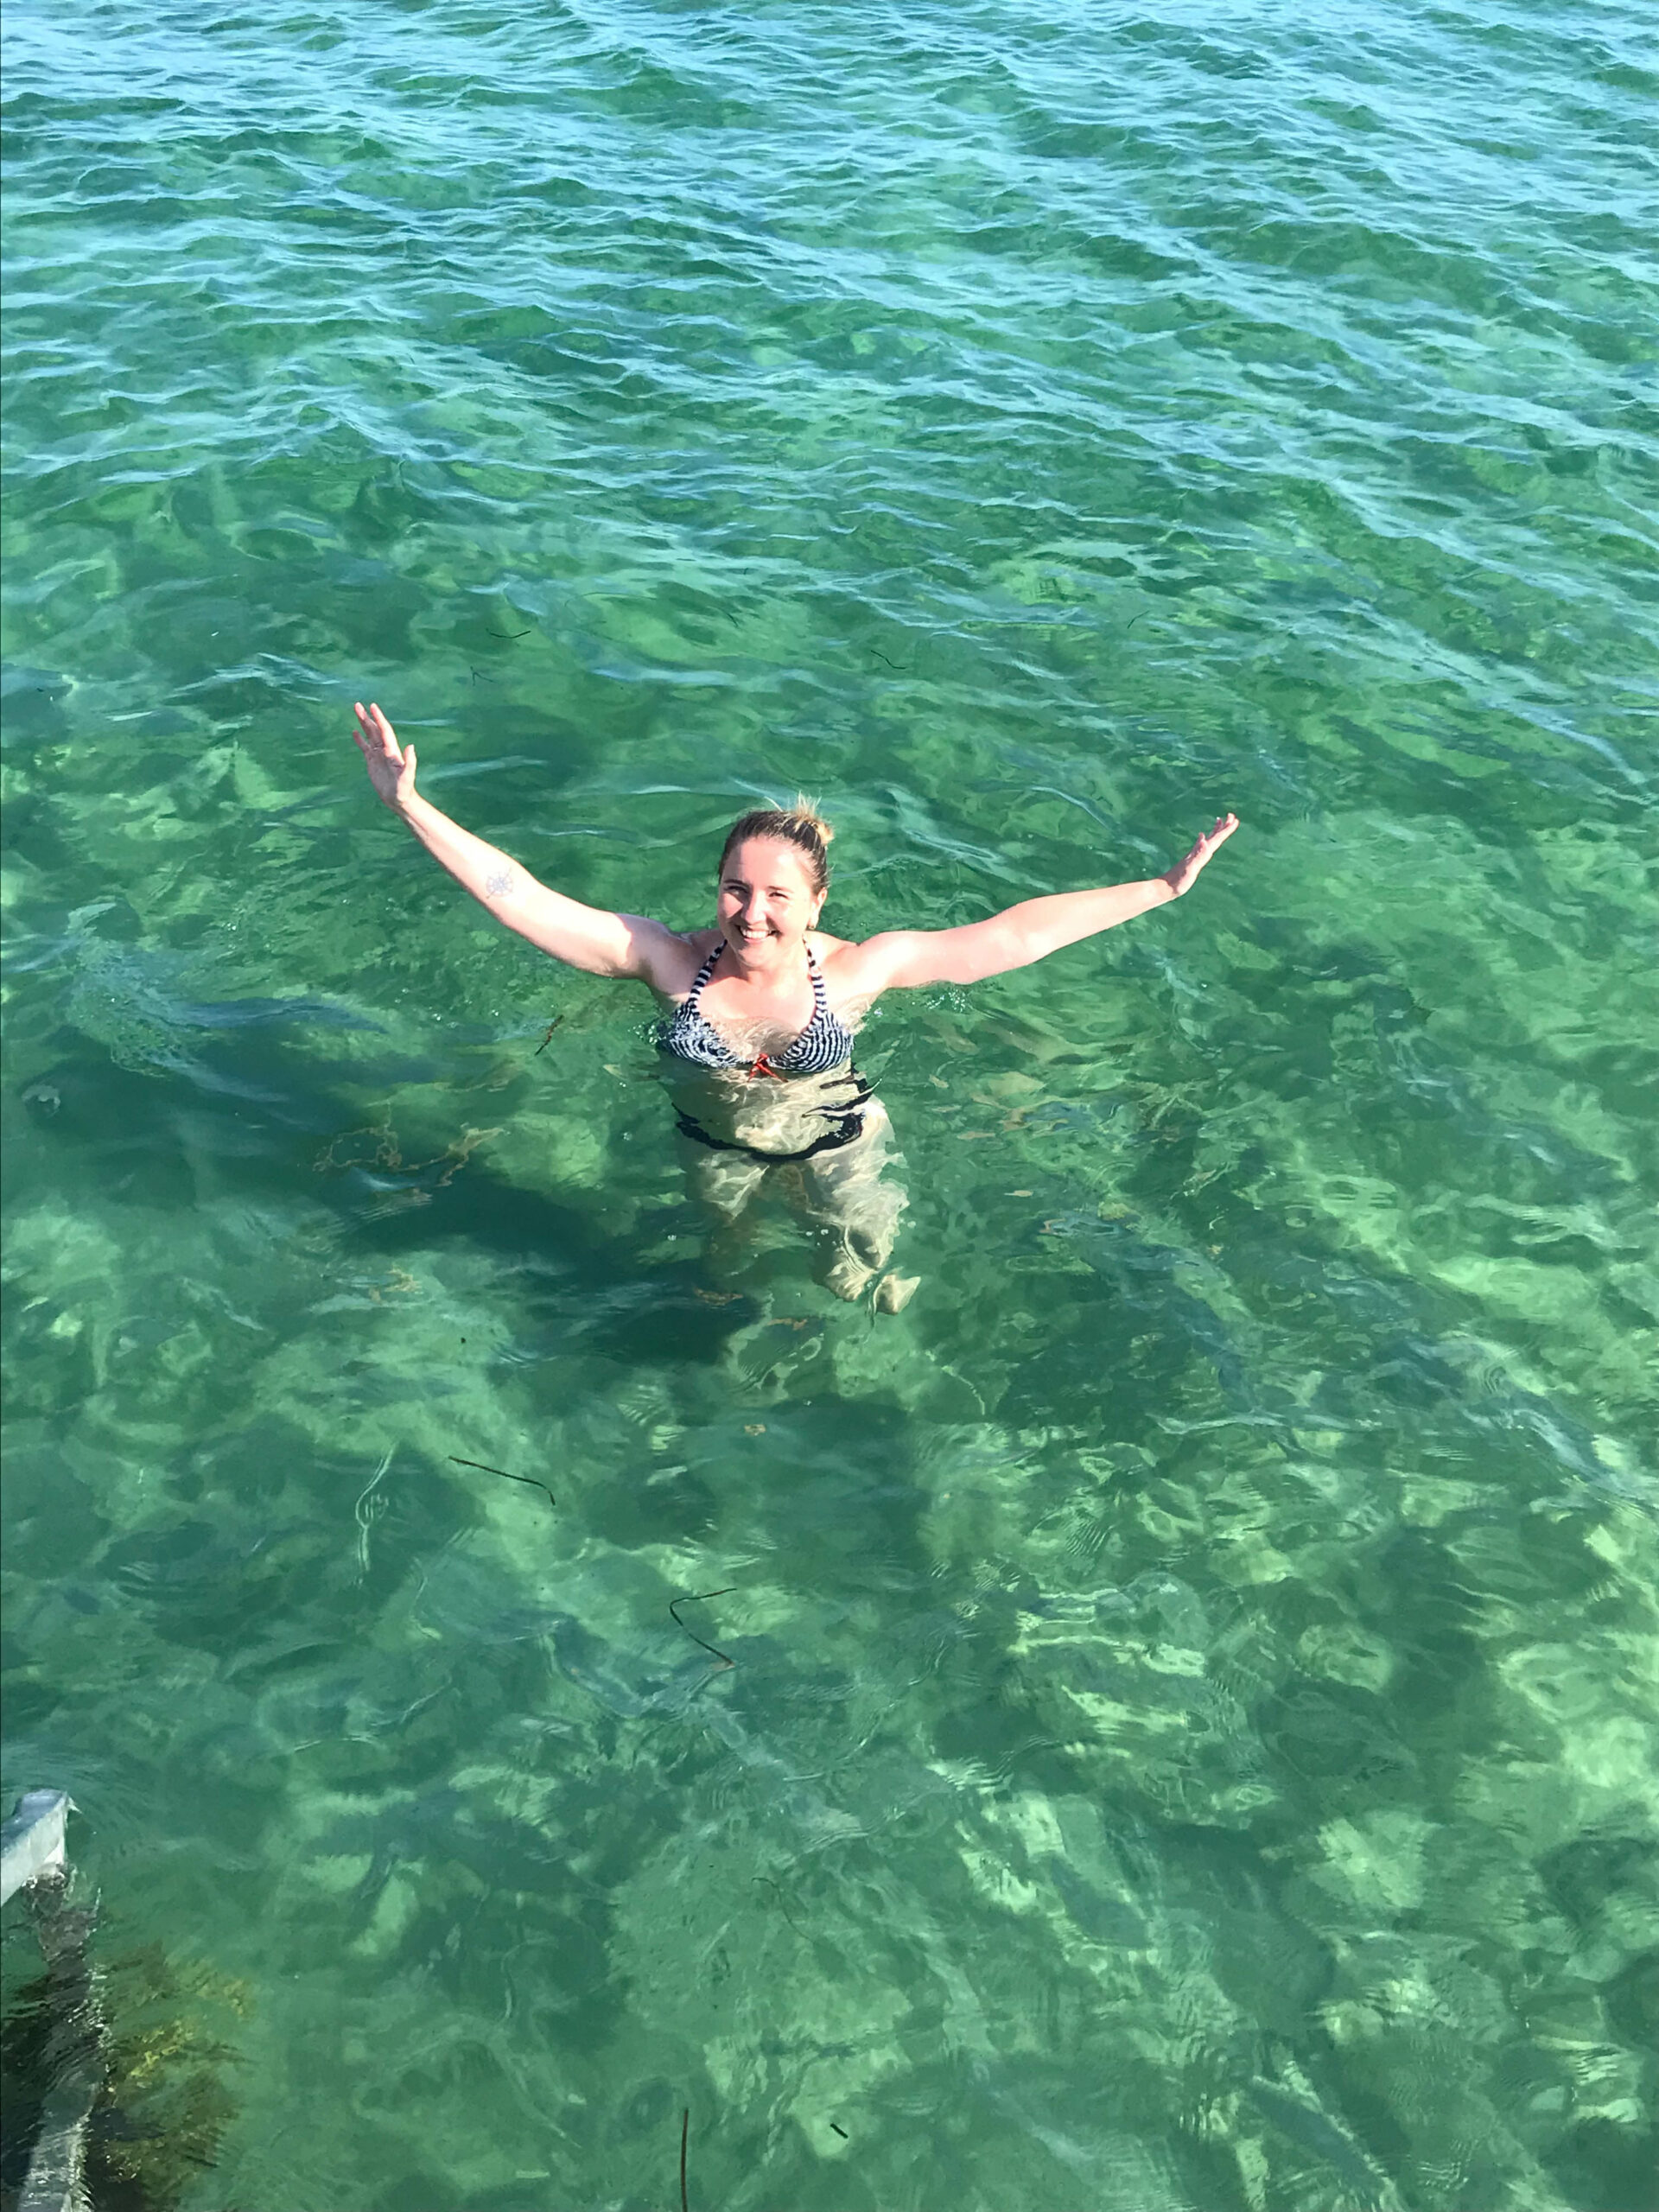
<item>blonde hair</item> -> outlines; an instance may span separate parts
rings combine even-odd
[[[835,835],[832,826],[818,814],[815,802],[798,793],[791,808],[756,810],[744,816],[730,828],[722,847],[718,873],[722,875],[733,848],[752,838],[769,838],[793,844],[807,861],[815,897],[826,893],[830,878],[826,851]]]

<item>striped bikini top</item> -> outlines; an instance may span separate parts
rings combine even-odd
[[[830,1009],[820,967],[810,946],[805,950],[815,1006],[807,1025],[793,1040],[774,1054],[763,1054],[751,1062],[732,1049],[701,1011],[700,998],[726,945],[722,938],[699,968],[688,996],[658,1027],[658,1046],[674,1057],[703,1067],[781,1077],[799,1077],[829,1072],[850,1060],[854,1047],[853,1034]]]

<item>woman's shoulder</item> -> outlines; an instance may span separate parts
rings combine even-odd
[[[833,969],[850,976],[871,966],[873,955],[877,958],[895,933],[887,932],[864,941],[842,938],[823,931],[809,932],[809,943],[826,973]]]
[[[906,972],[917,946],[929,933],[899,930],[883,931],[860,942],[822,936],[818,954],[827,982],[838,1001],[868,1005],[887,990],[906,981]]]
[[[809,941],[836,1005],[842,1011],[865,1007],[880,993],[885,982],[879,960],[873,962],[869,955],[872,944],[879,945],[880,940],[857,941],[838,938],[824,931],[809,932]]]
[[[648,981],[659,1002],[671,1006],[690,994],[698,969],[722,940],[718,929],[706,928],[680,931],[664,930],[661,954]]]

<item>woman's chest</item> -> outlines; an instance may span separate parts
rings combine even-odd
[[[807,979],[775,988],[763,988],[738,981],[717,979],[703,988],[698,1009],[721,1035],[741,1046],[764,1045],[796,1038],[810,1026],[815,1009],[815,995]]]

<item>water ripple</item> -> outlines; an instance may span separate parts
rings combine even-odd
[[[1651,411],[1650,25],[1622,0],[1389,0],[1360,16],[1027,0],[242,8],[18,0],[5,15],[7,1080],[7,1777],[73,1787],[92,1871],[124,1923],[248,1982],[246,2097],[212,2190],[251,2207],[665,2202],[688,2104],[696,2201],[899,2205],[1627,2204],[1647,2188],[1653,1611],[1650,915],[1659,448]],[[761,792],[823,791],[839,824],[835,926],[945,925],[1032,893],[1160,868],[1224,804],[1248,830],[1179,912],[988,988],[884,1007],[866,1039],[904,1138],[921,1295],[898,1320],[823,1312],[781,1219],[738,1291],[710,1287],[668,1157],[634,1007],[483,934],[367,800],[342,716],[365,693],[392,708],[444,804],[581,898],[701,921],[710,839]],[[727,1586],[714,1673],[674,1628],[670,1599]],[[545,1480],[558,1505],[461,1471],[457,1459]]]

